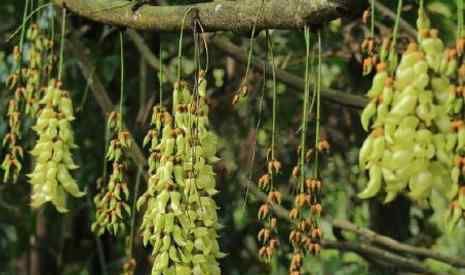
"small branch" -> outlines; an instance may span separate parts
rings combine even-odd
[[[156,55],[150,49],[145,42],[143,37],[135,31],[130,29],[128,29],[126,33],[129,38],[134,44],[141,55],[149,65],[153,68],[158,71],[160,71],[160,61]],[[173,76],[168,73],[163,76],[170,82],[175,84],[176,80]]]
[[[404,252],[437,260],[451,265],[460,268],[465,268],[465,260],[457,257],[453,257],[442,254],[434,251],[430,249],[420,248],[405,244],[399,242],[395,240],[385,236],[379,234],[369,229],[363,228],[344,220],[333,220],[333,227],[339,228],[353,232],[364,237],[369,241],[389,248],[400,252]]]
[[[362,96],[350,94],[333,89],[323,89],[321,93],[322,98],[342,105],[361,109],[367,104],[368,100]],[[239,47],[230,42],[226,39],[218,37],[212,38],[211,44],[215,45],[219,49],[233,58],[242,63],[247,63],[247,54]],[[304,89],[304,80],[301,78],[284,70],[276,68],[276,76],[278,80],[300,91]],[[268,63],[258,58],[254,58],[252,61],[252,66],[258,70],[270,74],[272,73],[271,64]]]
[[[340,241],[322,240],[321,243],[324,248],[329,249],[346,250],[358,253],[367,257],[374,258],[382,262],[389,262],[389,266],[393,266],[397,269],[407,270],[412,271],[418,273],[432,275],[438,275],[442,274],[431,270],[424,266],[421,262],[403,257],[389,252],[385,250],[362,243],[358,242],[358,243],[346,241]]]
[[[223,31],[250,32],[255,22],[257,30],[270,29],[302,29],[305,24],[320,25],[342,16],[352,10],[348,7],[356,5],[357,0],[294,0],[290,1],[276,0],[269,0],[215,1],[190,5],[170,6],[157,6],[145,5],[135,11],[132,10],[138,1],[114,0],[53,0],[57,5],[64,6],[73,12],[94,21],[124,27],[128,27],[141,30],[148,30],[172,32],[181,31],[182,23],[187,11],[190,11],[190,16],[187,16],[185,24],[187,28],[196,20],[200,21],[206,32]]]

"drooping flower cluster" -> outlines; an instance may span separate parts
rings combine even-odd
[[[11,179],[15,183],[22,168],[21,161],[23,154],[23,150],[19,142],[21,137],[21,121],[23,112],[28,115],[33,115],[38,111],[41,94],[41,85],[46,84],[44,78],[50,71],[53,58],[50,53],[54,43],[50,41],[36,24],[32,24],[27,31],[25,43],[28,46],[26,54],[17,46],[13,48],[13,70],[11,74],[7,79],[7,87],[14,93],[8,104],[7,118],[8,124],[8,132],[3,139],[3,145],[7,152],[0,168],[4,171],[3,180],[5,182]]]
[[[131,215],[131,209],[128,204],[129,196],[129,192],[126,175],[128,152],[131,145],[131,138],[129,132],[123,130],[121,114],[117,112],[112,112],[109,116],[107,124],[108,130],[112,135],[106,155],[106,160],[110,162],[112,171],[110,175],[108,184],[102,187],[99,194],[93,198],[96,206],[96,219],[91,228],[97,235],[101,235],[106,231],[110,232],[115,235],[119,233],[123,233],[126,229],[125,217]]]
[[[410,198],[421,203],[426,202],[434,189],[450,202],[456,200],[452,205],[451,212],[457,212],[458,202],[463,193],[461,188],[464,174],[462,161],[465,145],[465,127],[462,119],[463,97],[463,85],[465,78],[465,65],[463,65],[463,44],[459,43],[453,48],[447,50],[438,35],[438,31],[430,28],[430,23],[424,11],[420,8],[417,22],[418,36],[418,43],[411,43],[403,54],[400,63],[393,72],[389,72],[387,64],[383,60],[377,67],[377,72],[368,95],[371,101],[364,110],[361,118],[363,127],[367,130],[371,127],[371,133],[362,146],[359,157],[359,163],[362,168],[369,170],[369,181],[367,187],[358,195],[362,198],[371,198],[382,190],[386,192],[385,203],[394,200],[399,193],[407,191]]]
[[[274,207],[281,204],[282,200],[282,194],[275,188],[274,184],[275,178],[280,171],[281,167],[281,163],[275,159],[270,159],[268,162],[267,172],[260,177],[258,184],[261,189],[267,194],[267,199],[260,207],[258,213],[258,219],[262,221],[263,225],[258,234],[257,238],[261,245],[259,252],[260,258],[268,262],[275,253],[278,247],[279,243],[277,236],[277,227],[278,221],[276,216],[273,212]]]
[[[66,212],[65,197],[66,192],[75,197],[82,197],[85,193],[80,191],[77,184],[70,171],[79,168],[72,159],[71,149],[76,148],[73,131],[71,127],[71,123],[74,119],[72,102],[67,91],[61,90],[61,82],[52,79],[46,89],[43,97],[39,103],[42,107],[38,113],[38,117],[35,125],[32,129],[38,134],[38,139],[36,144],[31,153],[34,158],[34,168],[32,173],[28,175],[32,187],[31,204],[32,208],[37,208],[47,202],[51,201],[59,212]]]
[[[177,274],[181,275],[200,274],[212,275],[221,274],[217,259],[223,255],[220,251],[217,239],[218,220],[216,204],[212,196],[218,192],[215,188],[215,174],[213,170],[213,164],[218,160],[216,156],[217,138],[208,128],[208,107],[206,103],[206,82],[201,72],[198,84],[198,99],[194,99],[185,82],[176,82],[173,94],[173,115],[161,108],[155,108],[152,120],[152,127],[143,143],[150,146],[151,155],[149,161],[150,176],[147,190],[138,200],[137,207],[140,211],[145,206],[143,221],[141,226],[144,245],[151,244],[154,263],[152,270],[152,275],[165,274]]]

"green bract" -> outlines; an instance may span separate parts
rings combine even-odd
[[[32,173],[28,174],[29,180],[32,186],[31,206],[37,208],[46,202],[52,202],[59,212],[67,212],[65,204],[65,193],[68,193],[75,197],[82,197],[85,193],[80,191],[76,182],[69,171],[79,168],[72,159],[71,149],[78,147],[74,143],[73,132],[70,122],[74,119],[71,99],[66,91],[61,90],[59,81],[51,80],[45,92],[44,96],[39,103],[44,107],[39,111],[36,123],[33,129],[38,134],[38,139],[36,144],[31,153],[35,161],[35,165]]]

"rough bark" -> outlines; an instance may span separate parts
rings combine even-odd
[[[121,27],[129,27],[134,29],[173,32],[180,31],[183,27],[183,19],[185,18],[184,26],[188,31],[193,22],[199,22],[204,30],[209,32],[222,31],[250,32],[255,24],[257,30],[268,29],[302,29],[306,24],[313,25],[320,25],[354,11],[348,7],[356,6],[356,0],[268,0],[216,1],[189,5],[169,6],[157,6],[145,5],[136,10],[133,9],[138,1],[115,0],[52,0],[58,5],[65,7],[74,13],[92,20]]]

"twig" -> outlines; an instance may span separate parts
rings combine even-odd
[[[453,266],[461,268],[465,268],[465,260],[457,257],[453,257],[442,254],[434,251],[430,249],[420,248],[405,244],[399,242],[386,236],[381,235],[369,229],[360,227],[345,220],[337,220],[332,221],[333,227],[339,228],[353,232],[364,237],[369,241],[389,248],[397,251],[402,252],[410,253],[414,255],[423,256],[428,258],[435,259],[442,262],[447,263]]]
[[[152,51],[147,45],[144,40],[142,36],[135,31],[130,29],[126,32],[128,38],[133,42],[137,49],[148,64],[156,70],[159,71],[163,68],[160,67],[160,61]],[[177,80],[168,73],[164,75],[167,79],[169,81],[173,83]]]
[[[368,102],[366,98],[362,96],[350,94],[332,89],[323,89],[321,93],[322,98],[342,105],[358,108],[363,108]],[[238,61],[245,64],[247,61],[247,55],[241,48],[235,45],[228,40],[220,37],[216,37],[212,39],[211,44]],[[297,90],[304,90],[304,80],[301,78],[282,69],[276,68],[276,76],[278,80]],[[252,66],[258,70],[271,75],[272,72],[270,64],[256,57],[252,62]]]
[[[444,274],[443,273],[435,272],[429,269],[420,262],[416,260],[406,258],[387,251],[376,247],[371,246],[367,244],[358,242],[340,241],[322,240],[321,245],[325,248],[329,249],[346,250],[355,252],[367,256],[365,257],[372,256],[381,262],[384,261],[390,263],[389,266],[395,265],[399,269],[407,269],[407,270],[423,274],[434,275]]]

